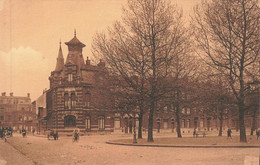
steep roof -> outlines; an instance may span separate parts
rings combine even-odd
[[[60,41],[60,45],[57,61],[55,71],[59,71],[63,69],[64,65],[64,60],[61,46],[61,42]]]
[[[84,44],[77,39],[76,34],[76,30],[74,33],[74,38],[69,41],[70,42],[65,42],[65,44],[69,46],[73,46],[78,45],[82,47],[82,48],[85,47],[85,44]]]

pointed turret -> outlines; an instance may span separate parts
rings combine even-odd
[[[61,42],[60,41],[60,45],[57,61],[55,71],[59,71],[63,69],[64,65],[64,60],[61,46]]]

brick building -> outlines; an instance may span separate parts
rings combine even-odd
[[[113,114],[109,108],[111,103],[111,99],[108,95],[108,92],[106,86],[108,73],[105,67],[105,63],[101,61],[96,65],[92,65],[89,58],[85,62],[82,53],[82,49],[86,46],[78,40],[75,33],[73,39],[65,43],[68,47],[68,53],[65,63],[64,60],[61,45],[60,46],[55,70],[51,72],[49,79],[50,83],[50,89],[46,93],[46,106],[47,112],[46,121],[46,129],[58,129],[59,131],[70,132],[76,127],[80,128],[83,131],[110,131],[113,126],[113,120],[111,114]]]
[[[82,132],[102,132],[106,131],[110,132],[115,131],[119,132],[132,133],[134,124],[134,119],[133,114],[124,114],[121,112],[114,109],[113,110],[114,100],[110,95],[109,83],[109,74],[105,66],[105,63],[101,61],[96,65],[92,65],[87,56],[87,61],[84,61],[82,51],[85,45],[77,39],[75,32],[73,39],[65,43],[68,47],[68,52],[66,60],[64,60],[61,44],[60,45],[55,70],[51,72],[49,79],[50,83],[50,89],[45,91],[43,95],[36,101],[35,106],[38,113],[38,131],[50,129],[57,129],[61,132],[70,132],[76,127],[80,128]],[[194,128],[198,128],[200,130],[206,130],[210,131],[214,130],[218,130],[220,121],[217,117],[213,117],[206,114],[197,107],[185,105],[181,108],[180,123],[182,133],[192,133]],[[176,132],[176,117],[171,107],[164,107],[163,110],[156,111],[154,117],[154,130],[157,131]],[[228,128],[238,129],[238,122],[236,114],[228,115],[223,122],[223,129]],[[146,112],[143,119],[143,128],[148,129],[148,115]],[[246,119],[246,126],[250,127],[252,120],[249,116]],[[138,115],[135,116],[136,127],[138,127]]]
[[[27,97],[15,96],[11,92],[9,96],[8,97],[4,91],[0,97],[0,127],[10,127],[14,129],[12,130],[20,130],[24,128],[28,131],[32,131],[35,127],[34,119],[36,119],[36,113],[32,110],[31,103],[30,95],[28,92]]]

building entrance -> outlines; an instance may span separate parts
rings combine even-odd
[[[76,125],[76,117],[72,115],[67,115],[69,116],[65,116],[64,121],[64,126],[67,127],[75,127]]]

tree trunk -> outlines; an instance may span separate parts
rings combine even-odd
[[[245,104],[241,103],[239,105],[239,120],[240,134],[240,142],[247,142],[246,133],[246,131],[244,123],[244,105]]]
[[[149,119],[148,124],[148,142],[153,142],[154,141],[153,138],[153,116],[155,105],[154,104],[154,100],[152,100],[152,103],[149,115],[149,117],[148,121]]]
[[[138,139],[142,139],[142,126],[143,118],[143,114],[144,113],[140,112],[139,117],[139,122],[138,135]]]
[[[180,124],[179,119],[180,121],[179,116],[179,108],[176,108],[176,127],[177,125],[176,129],[177,133],[177,137],[180,138],[182,137],[180,128]]]
[[[222,136],[222,132],[223,124],[223,118],[220,118],[220,124],[219,131],[219,135],[217,136]]]
[[[223,133],[222,129],[223,131],[223,117],[224,109],[222,105],[222,102],[220,102],[220,107],[221,105],[220,110],[220,117],[219,115],[220,124],[219,135],[217,136],[222,136],[222,131]]]
[[[182,137],[181,133],[180,124],[180,119],[179,114],[180,110],[179,103],[180,101],[179,96],[179,92],[178,90],[176,94],[177,98],[176,111],[175,113],[176,117],[176,125],[177,137],[180,138]]]

